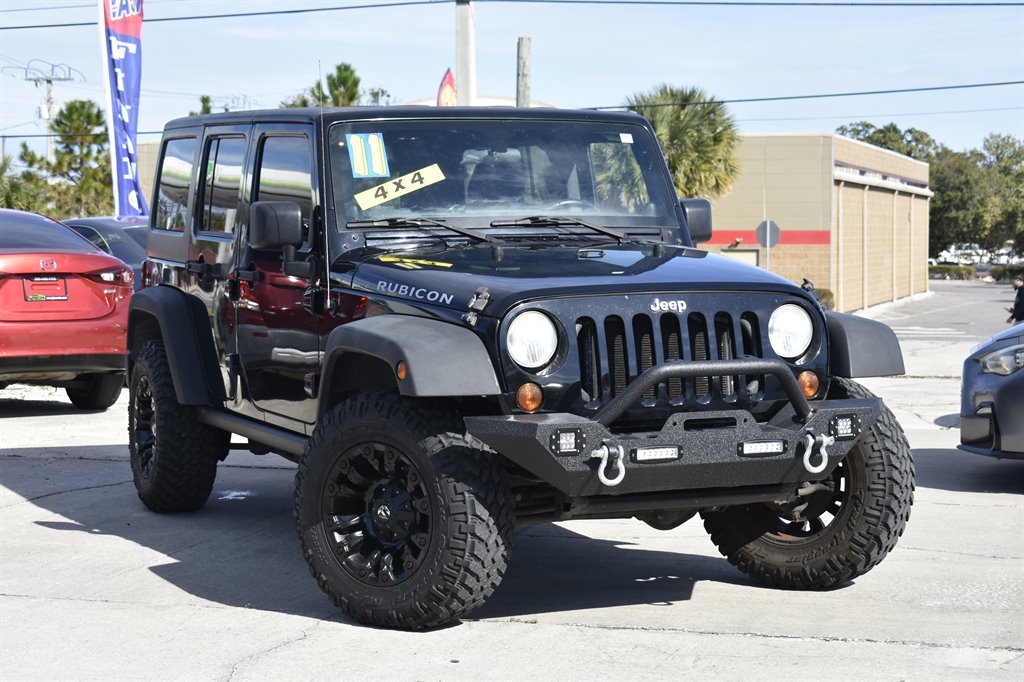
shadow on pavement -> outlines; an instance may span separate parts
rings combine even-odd
[[[25,449],[31,456],[19,456],[19,450],[8,450],[3,465],[2,485],[62,519],[35,520],[37,526],[58,532],[119,537],[163,555],[149,570],[191,596],[229,606],[267,610],[321,619],[347,620],[316,586],[301,555],[292,514],[292,469],[221,466],[212,496],[202,511],[196,513],[160,515],[146,511],[135,492],[127,462],[87,460],[94,447]],[[503,584],[485,607],[474,613],[473,618],[507,617],[638,604],[668,604],[689,599],[696,581],[754,584],[721,558],[666,551],[638,550],[628,542],[593,539],[554,525],[524,527],[517,533],[512,562]],[[67,560],[74,563],[74,553],[89,555],[92,551],[87,541],[54,538],[45,541],[65,543]],[[113,591],[126,589],[113,572],[110,576],[95,576],[96,581],[111,581],[101,589]],[[56,487],[40,488],[35,482],[42,476],[61,479]]]
[[[972,454],[955,449],[914,449],[913,454],[916,472],[916,487],[940,489],[957,492],[1024,494],[1024,460],[1001,460]]]
[[[0,398],[0,419],[15,417],[23,418],[36,416],[86,414],[97,411],[79,409],[69,402],[63,402],[59,400],[31,400]]]

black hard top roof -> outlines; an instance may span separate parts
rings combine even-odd
[[[641,116],[632,112],[558,109],[552,108],[484,107],[386,106],[358,107],[288,108],[217,113],[174,119],[166,124],[165,129],[189,128],[201,124],[237,124],[263,122],[315,122],[322,116],[326,124],[339,121],[432,118],[475,119],[574,120],[618,122],[635,124],[644,120]]]

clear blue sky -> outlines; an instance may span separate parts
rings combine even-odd
[[[664,83],[699,86],[724,99],[920,87],[981,82],[1024,80],[1024,7],[829,8],[632,6],[474,3],[477,24],[478,94],[514,96],[517,37],[532,37],[532,97],[558,106],[581,107],[621,104],[626,96]],[[455,5],[441,2],[435,6],[396,7],[284,16],[144,24],[140,131],[160,130],[166,121],[198,108],[201,93],[257,107],[272,107],[316,81],[318,60],[326,73],[338,62],[351,62],[366,87],[385,87],[398,102],[433,96],[446,67],[455,67]],[[729,105],[742,132],[821,132],[861,119],[923,129],[954,150],[978,147],[990,131],[1024,137],[1024,85],[985,89],[804,101]],[[57,105],[75,97],[103,101],[98,27],[0,31],[0,134],[44,132],[36,116],[44,91],[21,80],[18,68],[33,59],[66,64],[80,71],[85,80],[55,85]],[[146,18],[356,4],[351,0],[145,0]],[[96,20],[96,3],[88,0],[0,0],[0,22],[4,26]],[[7,154],[15,153],[19,140],[7,140]]]

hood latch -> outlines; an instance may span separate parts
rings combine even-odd
[[[492,300],[487,287],[483,286],[477,288],[470,300],[468,306],[468,311],[462,315],[461,319],[471,327],[475,326],[478,320],[479,315]]]

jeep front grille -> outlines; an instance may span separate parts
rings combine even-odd
[[[580,370],[580,385],[585,401],[606,401],[620,394],[633,378],[655,365],[674,360],[727,360],[739,357],[762,357],[758,316],[750,311],[737,315],[719,311],[709,320],[705,313],[689,313],[652,315],[641,314],[625,319],[619,316],[609,316],[600,321],[586,316],[576,320]],[[689,402],[706,403],[716,397],[731,403],[740,397],[753,401],[759,400],[764,388],[764,376],[686,379],[673,378],[646,390],[640,404],[650,408],[663,401],[676,406]]]

